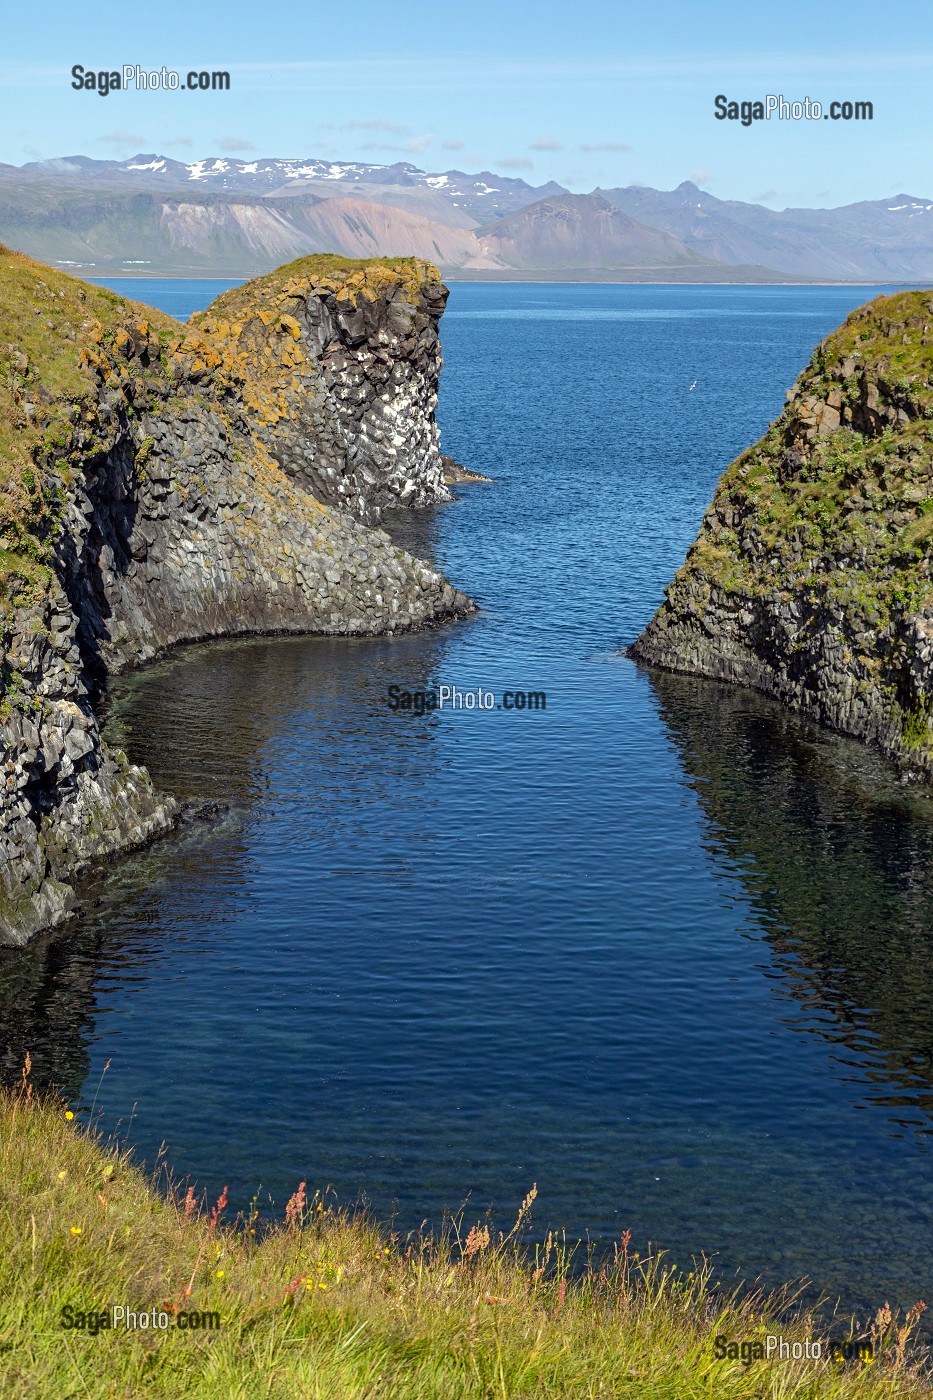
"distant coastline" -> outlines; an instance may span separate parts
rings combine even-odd
[[[414,256],[427,259],[458,281],[740,285],[932,285],[933,281],[933,199],[902,193],[831,208],[784,208],[715,196],[689,179],[668,191],[632,184],[575,193],[552,181],[540,186],[485,170],[428,172],[403,161],[392,165],[271,158],[245,160],[212,157],[184,163],[150,151],[120,162],[78,155],[0,168],[0,243],[77,276],[198,277],[248,279],[325,248],[343,257]]]
[[[700,279],[694,275],[689,278],[639,276],[632,269],[616,275],[605,269],[591,274],[578,270],[562,274],[558,272],[494,272],[487,269],[473,272],[456,269],[448,272],[441,269],[444,283],[456,283],[550,285],[665,285],[686,287],[731,286],[800,286],[824,287],[835,286],[907,288],[933,287],[933,280],[830,279],[797,277],[728,279],[721,278]],[[118,269],[89,272],[56,266],[56,270],[94,282],[104,282],[115,279],[144,282],[158,280],[220,282],[247,281],[264,273],[254,271],[225,274],[170,270],[127,271]]]

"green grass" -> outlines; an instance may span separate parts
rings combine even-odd
[[[438,1239],[391,1236],[366,1219],[335,1210],[321,1196],[294,1197],[281,1224],[264,1230],[246,1219],[233,1222],[157,1189],[126,1156],[68,1120],[64,1103],[33,1097],[26,1087],[0,1096],[0,1395],[19,1398],[214,1397],[218,1400],[389,1398],[397,1400],[453,1400],[458,1397],[640,1397],[644,1400],[750,1400],[754,1397],[911,1397],[931,1394],[909,1349],[914,1320],[877,1319],[874,1363],[837,1366],[826,1360],[742,1361],[714,1359],[715,1336],[754,1342],[769,1332],[782,1300],[722,1295],[711,1285],[707,1269],[677,1272],[660,1257],[642,1260],[624,1240],[606,1262],[573,1271],[573,1254],[552,1237],[531,1256],[516,1241],[527,1220],[525,1206],[511,1235],[493,1236],[485,1222],[455,1223]],[[166,1310],[173,1324],[165,1331],[65,1330],[61,1309],[98,1310],[115,1303]],[[192,1310],[220,1316],[220,1329],[179,1330],[173,1319]],[[777,1328],[788,1341],[821,1334],[813,1320],[803,1317]]]
[[[381,257],[355,259],[335,254],[310,254],[221,294],[205,311],[192,316],[190,324],[195,327],[212,324],[220,317],[236,321],[261,309],[275,311],[290,303],[296,294],[305,294],[310,284],[329,287],[339,293],[344,289],[351,295],[363,294],[375,297],[388,286],[402,284],[414,300],[428,284],[440,283],[440,272],[434,264],[414,257]]]
[[[831,630],[860,695],[867,696],[893,733],[900,727],[901,751],[915,755],[929,748],[928,734],[909,719],[926,694],[915,679],[916,631],[912,619],[933,602],[933,294],[909,291],[876,299],[857,309],[816,348],[785,410],[758,443],[744,451],[723,474],[703,527],[668,592],[668,613],[687,615],[693,605],[721,607],[726,594],[735,609],[751,609],[758,619],[758,646],[795,663],[795,678],[818,682],[825,652],[813,642],[817,631]],[[813,404],[831,404],[845,410],[846,424],[816,430]],[[796,622],[779,619],[780,603],[793,603]]]
[[[44,561],[48,537],[53,533],[62,484],[69,469],[66,459],[74,428],[96,396],[81,349],[110,344],[121,325],[143,321],[177,341],[185,335],[184,327],[159,312],[127,300],[106,289],[89,284],[0,246],[0,552],[0,595],[20,579],[35,582],[29,563]]]
[[[823,370],[851,357],[862,363],[870,363],[874,373],[883,377],[891,391],[925,409],[933,406],[933,387],[930,382],[930,367],[933,342],[933,294],[927,290],[903,292],[880,296],[853,311],[840,328],[831,334],[815,354],[817,361],[815,368]]]

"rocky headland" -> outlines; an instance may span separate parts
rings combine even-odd
[[[722,477],[696,540],[654,618],[629,651],[639,661],[669,670],[704,675],[756,688],[825,725],[881,748],[908,775],[933,775],[933,293],[916,291],[878,298],[858,309],[818,347],[788,395],[785,410],[759,442],[741,454]]]
[[[437,326],[447,294],[435,267],[414,258],[353,263],[336,257],[308,257],[222,296],[188,325],[3,249],[0,266],[0,941],[19,942],[66,917],[73,902],[71,880],[94,862],[150,839],[174,824],[178,805],[154,789],[145,771],[102,743],[96,709],[111,673],[146,662],[176,643],[256,632],[387,633],[472,612],[474,605],[435,570],[393,546],[386,532],[371,527],[382,507],[449,500],[434,414],[441,361]]]

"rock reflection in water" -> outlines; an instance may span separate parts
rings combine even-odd
[[[330,837],[344,829],[350,851],[354,828],[375,795],[366,781],[347,789],[348,774],[365,773],[366,763],[347,756],[369,754],[385,774],[389,786],[401,771],[416,788],[424,787],[439,758],[430,728],[412,718],[385,724],[385,669],[403,664],[409,684],[426,690],[436,684],[437,651],[445,634],[437,633],[435,648],[426,636],[390,639],[266,638],[210,644],[210,666],[191,664],[195,649],[186,648],[157,665],[118,681],[107,719],[106,736],[148,767],[157,786],[185,800],[223,803],[222,816],[191,824],[78,886],[83,913],[24,949],[0,949],[0,1074],[7,1083],[19,1079],[25,1053],[31,1054],[36,1086],[56,1085],[76,1094],[88,1073],[87,1043],[94,1037],[100,980],[140,981],[172,974],[157,934],[167,924],[162,900],[177,904],[189,889],[199,892],[185,940],[209,943],[212,927],[238,915],[256,856],[243,833],[259,803],[267,816],[274,800],[264,759],[264,746],[288,733],[299,743],[312,725],[317,815],[324,811]],[[390,873],[404,877],[407,863],[401,859]],[[205,906],[204,890],[217,891]]]
[[[840,1074],[861,1087],[865,1098],[888,1108],[893,1125],[933,1131],[933,801],[926,791],[904,789],[884,762],[855,743],[821,731],[750,691],[677,675],[654,673],[650,679],[664,720],[707,818],[709,848],[716,858],[740,869],[781,975],[774,994],[788,997],[787,1021],[802,1033],[818,1034],[836,1045]]]

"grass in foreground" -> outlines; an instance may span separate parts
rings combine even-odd
[[[640,1261],[624,1240],[605,1266],[571,1278],[569,1252],[552,1240],[531,1258],[516,1243],[524,1212],[510,1236],[494,1239],[480,1222],[464,1235],[454,1226],[440,1239],[389,1237],[367,1220],[334,1210],[298,1189],[278,1227],[253,1234],[249,1220],[224,1224],[222,1202],[205,1211],[192,1198],[167,1198],[117,1150],[75,1125],[62,1101],[33,1097],[25,1080],[20,1091],[0,1093],[0,1393],[9,1400],[25,1397],[216,1397],[221,1400],[275,1397],[352,1400],[356,1397],[427,1400],[439,1397],[644,1397],[648,1400],[749,1400],[753,1397],[915,1397],[931,1393],[908,1349],[917,1315],[902,1321],[878,1316],[873,1330],[874,1362],[836,1367],[827,1360],[718,1361],[713,1355],[716,1336],[754,1342],[773,1329],[791,1341],[820,1333],[808,1319],[772,1327],[780,1300],[720,1295],[703,1270],[682,1274],[658,1259]],[[62,1308],[94,1312],[116,1303],[169,1314],[166,1331],[63,1329]],[[181,1328],[193,1310],[201,1323],[217,1312],[221,1327]]]

